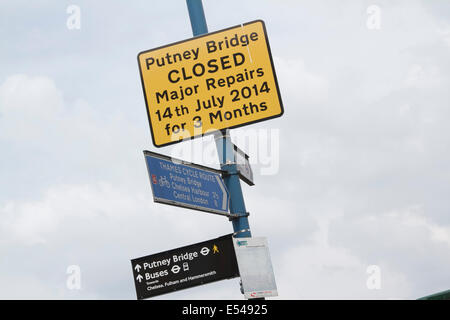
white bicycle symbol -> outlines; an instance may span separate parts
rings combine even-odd
[[[167,179],[166,176],[160,176],[159,183],[161,187],[165,187],[164,186],[168,188],[170,188],[170,184]]]

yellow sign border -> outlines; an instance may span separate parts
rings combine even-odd
[[[181,142],[190,140],[212,134],[222,130],[237,128],[256,123],[280,117],[284,114],[284,109],[282,101],[277,78],[273,62],[272,54],[264,21],[260,19],[252,21],[216,31],[204,34],[176,42],[161,46],[151,49],[139,52],[137,58],[145,103],[153,145],[159,148],[165,146],[172,145]],[[244,26],[261,22],[264,33],[266,46],[270,61],[270,65],[276,87],[277,94],[281,112],[280,113],[269,117],[251,121],[228,127],[223,128],[208,132],[190,136],[191,137],[180,140],[177,140],[157,145],[154,136],[153,128],[149,111],[148,101],[144,81],[140,60],[140,55],[168,47],[208,36]]]

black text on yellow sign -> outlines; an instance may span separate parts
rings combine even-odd
[[[138,60],[146,105],[154,145],[158,147],[178,142],[182,140],[201,136],[221,129],[238,127],[281,116],[283,109],[264,22],[258,19],[252,22],[143,52],[138,55]]]

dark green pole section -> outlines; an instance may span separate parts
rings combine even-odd
[[[448,291],[445,291],[437,293],[427,296],[417,299],[420,300],[450,300],[450,290],[446,290]]]

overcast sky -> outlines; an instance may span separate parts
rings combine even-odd
[[[232,1],[204,0],[204,8],[210,32],[257,19],[265,20],[285,110],[282,118],[231,131],[234,137],[258,131],[258,148],[240,145],[254,160],[255,186],[242,185],[253,236],[267,236],[280,299],[413,299],[450,288],[450,71],[450,4],[449,0],[293,1]],[[176,152],[179,145],[157,149],[152,145],[136,58],[138,52],[192,37],[185,1],[14,1],[0,0],[0,298],[79,299],[136,299],[130,259],[214,238],[232,232],[232,225],[225,217],[153,203],[142,149],[168,154]],[[161,296],[162,299],[242,299],[237,278]],[[81,268],[81,290],[68,290],[66,269],[73,264]],[[67,28],[68,6],[77,5],[81,11],[80,30]],[[368,289],[368,266],[377,265],[381,273],[381,289]],[[211,137],[181,144],[196,147],[213,146]],[[195,152],[184,160],[217,166]],[[379,28],[374,27],[369,8],[380,8]]]

